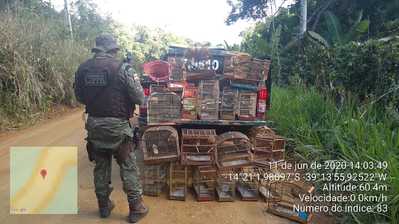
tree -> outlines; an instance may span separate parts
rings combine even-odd
[[[228,4],[230,5],[231,9],[230,13],[226,21],[227,24],[232,24],[237,21],[241,19],[264,19],[267,15],[266,11],[268,8],[271,1],[272,0],[227,0]]]
[[[300,20],[300,31],[299,36],[302,38],[307,30],[307,0],[300,0],[301,11]]]

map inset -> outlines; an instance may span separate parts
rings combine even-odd
[[[10,154],[10,214],[77,214],[78,208],[77,204],[78,198],[77,167],[77,147],[11,147]]]

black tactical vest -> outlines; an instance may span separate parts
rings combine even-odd
[[[114,117],[127,119],[133,116],[134,104],[129,99],[126,87],[120,74],[121,62],[113,58],[107,57],[100,57],[96,58],[90,59],[79,67],[77,76],[76,85],[82,90],[81,93],[84,103],[86,106],[86,111],[90,116],[99,117]]]

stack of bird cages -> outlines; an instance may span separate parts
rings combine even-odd
[[[217,80],[202,80],[199,84],[198,106],[198,114],[200,119],[203,120],[217,120],[219,115],[218,111],[219,107],[219,81]]]
[[[270,65],[271,61],[269,60],[262,60],[253,58],[252,63],[251,70],[251,74],[250,79],[265,80],[269,72]]]
[[[182,114],[182,118],[185,119],[196,120],[197,118],[197,100],[198,88],[194,86],[187,86],[184,88],[183,95],[183,101]]]
[[[180,81],[183,80],[184,64],[184,58],[182,57],[177,56],[175,57],[168,57],[168,62],[171,66],[171,71],[170,80],[176,81]]]
[[[285,139],[279,135],[275,134],[275,132],[269,128],[265,126],[260,126],[262,127],[258,127],[252,128],[249,132],[250,140],[254,147],[253,149],[254,159],[254,163],[261,165],[266,165],[270,163],[270,162],[277,163],[284,161],[285,145]]]
[[[141,178],[142,182],[143,192],[144,195],[151,196],[160,196],[161,193],[165,185],[166,181],[166,169],[164,165],[146,165],[143,170]]]
[[[219,169],[238,168],[252,164],[252,156],[251,152],[252,146],[247,136],[240,132],[233,131],[231,132],[227,132],[222,134],[218,136],[217,143],[216,163]]]
[[[223,76],[226,78],[233,78],[234,76],[234,62],[233,64],[234,53],[231,53],[229,52],[225,54],[223,64]]]
[[[232,57],[233,63],[233,78],[236,79],[242,79],[247,80],[249,77],[251,73],[251,65],[252,58],[249,54],[241,53],[237,53]]]
[[[240,92],[239,95],[238,100],[238,104],[237,113],[240,120],[255,120],[256,116],[257,95],[257,94],[258,93],[248,92]]]
[[[236,185],[237,192],[238,192],[241,199],[241,200],[246,201],[256,201],[260,198],[259,197],[258,178],[256,176],[255,169],[251,167],[244,167],[241,172]]]
[[[171,65],[171,69],[170,80],[176,81],[180,81],[184,79],[184,71],[185,57],[184,57],[186,50],[186,48],[177,46],[170,46],[168,52],[168,63]]]
[[[248,81],[253,82],[257,82],[260,80],[264,80],[267,75],[269,71],[270,65],[270,60],[261,60],[253,58],[249,55],[244,53],[234,53],[225,55],[224,60],[224,77],[230,79]]]
[[[167,161],[174,161],[178,160],[180,153],[178,134],[175,128],[168,126],[159,126],[157,127],[151,127],[145,130],[142,137],[142,142],[144,158],[144,162],[147,164],[156,164],[161,163]]]
[[[215,189],[216,185],[217,171],[215,167],[211,166],[198,166],[194,168],[193,177],[193,187],[196,197],[197,201],[211,201],[215,199]]]
[[[183,166],[175,163],[170,163],[169,170],[169,178],[168,182],[169,192],[169,199],[172,200],[179,200],[184,201],[186,200],[187,190],[188,175],[187,166]]]
[[[235,193],[235,191],[234,170],[230,169],[227,169],[223,170],[218,170],[218,177],[216,183],[216,188],[217,200],[221,202],[229,202],[234,201]]]
[[[238,91],[233,89],[229,87],[225,87],[223,90],[222,95],[222,97],[220,109],[220,115],[221,119],[226,120],[235,120],[236,114],[236,107]]]
[[[163,92],[165,93],[155,92],[157,93],[152,93],[148,101],[148,122],[149,124],[153,123],[172,122],[175,120],[180,119],[181,115],[181,97],[175,93],[171,92]]]
[[[311,195],[314,191],[315,187],[311,186],[306,187],[297,183],[285,181],[276,181],[270,183],[268,187],[270,192],[274,192],[274,197],[267,197],[266,200],[267,206],[266,211],[270,213],[278,216],[283,217],[296,222],[304,224],[310,223],[313,217],[313,213],[306,212],[304,208],[310,205],[309,204],[300,199],[299,195]]]
[[[215,74],[214,70],[210,69],[211,65],[211,56],[208,48],[193,48],[189,49],[185,52],[185,56],[187,60],[185,64],[185,80],[199,80],[210,79],[214,78]]]
[[[214,152],[216,148],[216,131],[213,129],[182,129],[181,159],[181,163],[185,165],[213,165],[215,160],[214,156]]]

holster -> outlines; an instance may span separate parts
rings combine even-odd
[[[133,130],[133,140],[132,138],[133,142],[134,146],[135,144],[134,149],[138,146],[140,140],[139,137],[139,129],[138,127],[134,127]]]
[[[87,141],[86,148],[88,154],[88,158],[90,162],[93,162],[95,160],[94,153],[94,149],[93,144],[89,141]]]

